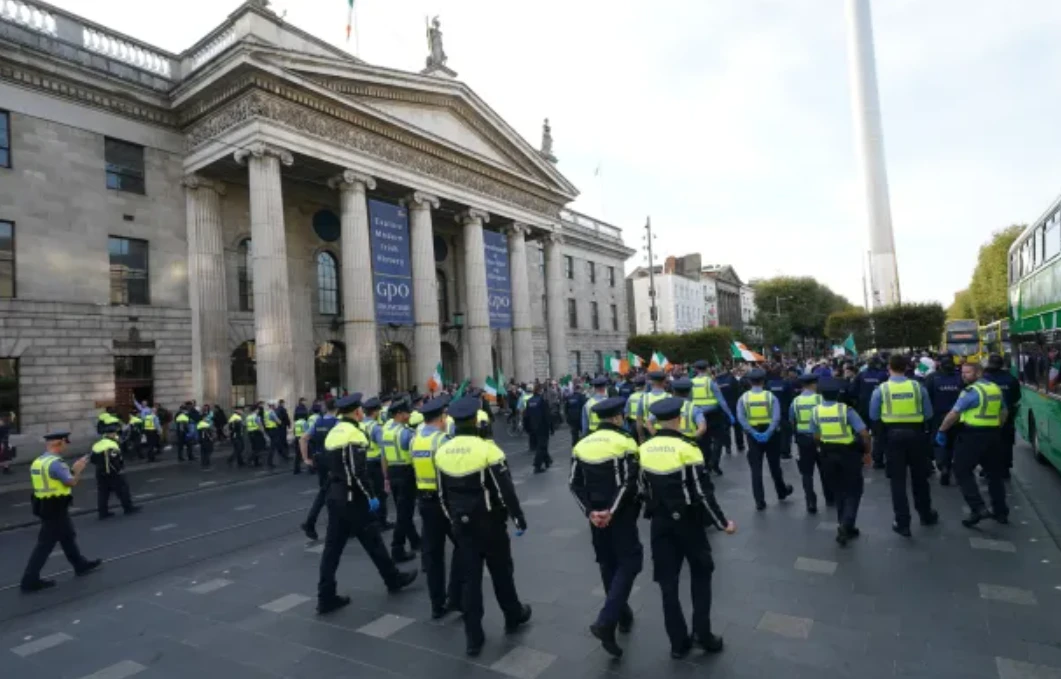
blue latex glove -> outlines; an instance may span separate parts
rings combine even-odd
[[[517,529],[515,532],[515,536],[519,537],[523,536],[525,532],[525,530],[521,529]]]
[[[937,446],[942,447],[946,447],[947,441],[947,437],[945,432],[938,431],[935,438],[935,442]]]
[[[374,512],[378,511],[380,504],[378,498],[370,498],[368,503],[369,505],[370,512]]]
[[[768,439],[767,435],[763,432],[757,432],[755,435],[755,439],[760,443],[767,443]]]

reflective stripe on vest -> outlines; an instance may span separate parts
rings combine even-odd
[[[768,391],[761,391],[759,392],[749,392],[744,395],[745,403],[745,412],[747,423],[752,426],[771,425],[773,417],[773,411],[774,397],[772,393]]]
[[[156,419],[153,414],[147,416],[144,420],[144,429],[148,431],[154,431],[156,428]]]
[[[367,460],[378,461],[381,455],[381,449],[375,440],[375,431],[380,425],[377,420],[367,419],[362,422],[362,428],[364,433],[368,440],[368,450],[366,456]]]
[[[632,446],[630,437],[609,429],[602,429],[581,439],[572,451],[574,457],[588,464],[599,464],[613,460],[624,458]]]
[[[584,406],[584,410],[587,416],[588,430],[590,432],[594,432],[599,428],[600,420],[599,416],[591,410],[594,406],[608,397],[595,394],[589,398]]]
[[[307,421],[304,419],[296,419],[293,425],[293,433],[295,437],[300,437],[306,432],[307,426]]]
[[[72,495],[72,489],[50,475],[50,467],[53,462],[61,459],[57,456],[46,453],[35,459],[31,466],[30,471],[34,495],[37,499],[43,499],[67,496]]]
[[[484,473],[487,468],[504,460],[504,453],[491,441],[475,436],[464,436],[454,438],[439,446],[435,454],[434,462],[438,473],[446,476],[458,478]]]
[[[712,388],[712,381],[710,377],[706,375],[700,375],[692,379],[691,401],[693,405],[701,407],[718,407],[718,401]]]
[[[691,438],[695,438],[698,427],[695,420],[695,408],[692,402],[687,401],[682,404],[679,417],[679,431],[684,435]]]
[[[880,386],[881,396],[881,421],[887,424],[916,423],[924,422],[924,414],[920,384],[912,380],[906,380],[899,382],[889,380]]]
[[[960,418],[961,422],[968,426],[981,428],[996,427],[1001,426],[1001,414],[1003,403],[1003,394],[998,385],[990,382],[976,382],[969,387],[977,392],[979,396],[979,407],[962,411]]]
[[[633,420],[637,420],[639,415],[639,411],[643,401],[645,394],[642,390],[631,394],[628,399],[625,406],[625,418]]]
[[[395,420],[390,420],[384,427],[382,437],[382,449],[387,461],[388,465],[402,466],[406,466],[413,463],[409,452],[401,449],[400,437],[402,432],[407,427]]]
[[[847,420],[848,407],[843,404],[835,403],[831,405],[818,405],[815,409],[814,414],[817,424],[820,437],[822,443],[842,445],[854,443],[855,435]]]
[[[794,399],[794,406],[796,421],[796,431],[799,433],[810,433],[811,427],[811,418],[815,407],[821,404],[822,400],[821,394],[801,394]]]
[[[419,434],[414,438],[411,447],[412,462],[418,490],[427,491],[437,491],[437,482],[436,469],[434,463],[434,456],[445,433],[440,430],[426,436]]]

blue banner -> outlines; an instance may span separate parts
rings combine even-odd
[[[512,328],[512,320],[510,273],[507,240],[503,234],[484,230],[484,238],[486,278],[491,328]]]
[[[408,213],[404,208],[375,200],[368,200],[376,322],[410,326],[414,324]]]

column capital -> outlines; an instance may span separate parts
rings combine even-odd
[[[287,150],[268,144],[258,142],[250,145],[249,147],[237,150],[234,154],[234,158],[237,163],[244,166],[250,157],[259,158],[268,156],[275,157],[279,160],[282,165],[289,166],[293,164],[293,155]]]
[[[490,216],[488,212],[475,208],[469,208],[457,214],[456,221],[461,224],[464,225],[477,221],[481,224],[489,223]]]
[[[540,238],[542,242],[547,244],[551,243],[557,245],[562,245],[564,241],[562,234],[557,231],[549,231],[542,234]]]
[[[502,227],[501,231],[507,236],[512,237],[517,236],[526,239],[531,233],[531,226],[526,224],[517,222],[514,222],[509,225]]]
[[[368,175],[350,169],[346,169],[339,174],[329,179],[328,184],[330,188],[342,191],[353,189],[355,184],[361,184],[366,190],[374,190],[376,187],[376,182],[374,178]]]
[[[208,179],[196,174],[191,174],[183,177],[181,182],[184,187],[191,190],[204,189],[212,190],[218,194],[223,196],[226,192],[226,188],[223,182],[216,180]]]
[[[431,208],[438,209],[440,205],[440,199],[435,195],[419,191],[414,191],[402,199],[402,203],[411,208],[419,208],[424,209]]]

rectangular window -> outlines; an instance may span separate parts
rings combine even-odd
[[[1056,218],[1047,226],[1044,237],[1044,261],[1051,259],[1061,253],[1061,222]],[[0,288],[0,296],[2,296],[2,287]]]
[[[115,374],[115,378],[119,380],[153,380],[153,357],[149,356],[114,356]]]
[[[595,263],[591,261],[587,261],[587,270],[588,278],[590,283],[596,283],[596,270]]]
[[[6,111],[0,111],[0,167],[11,168],[10,129],[10,114]]]
[[[106,184],[107,188],[116,190],[145,195],[144,146],[109,138],[105,138],[105,152]]]
[[[573,257],[569,256],[564,256],[565,276],[567,279],[572,280],[574,279],[574,268]]]
[[[149,292],[148,241],[111,236],[108,241],[110,264],[110,275],[111,305],[146,305],[150,303]]]
[[[7,425],[10,431],[16,434],[19,430],[19,358],[0,358],[0,426]]]
[[[14,224],[9,221],[0,221],[0,299],[9,298],[14,298],[16,293],[15,246]]]
[[[604,360],[604,356],[602,351],[594,351],[595,355],[596,373],[605,373]]]
[[[574,363],[572,376],[576,377],[581,374],[581,351],[574,351],[573,353]]]
[[[593,330],[599,330],[599,307],[598,302],[594,301],[591,304],[591,326]]]
[[[568,306],[569,328],[573,329],[577,329],[578,325],[577,312],[577,301],[573,298],[568,298]]]
[[[612,331],[618,331],[619,329],[618,308],[616,304],[611,304],[610,307]]]
[[[540,247],[538,250],[538,265],[540,273],[544,280],[545,274],[545,256],[544,247]]]
[[[614,288],[616,284],[615,269],[612,265],[607,268],[608,272],[608,278],[609,286]]]

